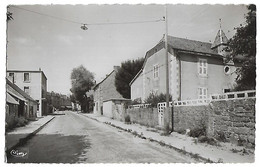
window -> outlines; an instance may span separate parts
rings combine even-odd
[[[227,93],[232,91],[229,89],[224,89],[224,93]]]
[[[199,59],[198,66],[198,71],[199,75],[207,75],[207,60],[205,59]]]
[[[225,66],[224,69],[224,73],[226,74],[230,74],[230,67],[229,66]]]
[[[15,83],[14,74],[15,73],[9,73],[9,78],[13,81],[11,82]]]
[[[30,73],[24,73],[24,82],[29,82],[30,81],[29,74]]]
[[[29,87],[27,86],[24,87],[24,92],[28,94],[29,94]]]
[[[200,87],[199,89],[198,87],[198,98],[201,99],[206,99],[207,97],[207,88]]]
[[[159,76],[159,65],[157,64],[153,66],[153,74],[154,78],[158,78]]]

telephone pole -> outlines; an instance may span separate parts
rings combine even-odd
[[[167,120],[163,122],[165,127],[169,126],[169,115],[170,117],[169,110],[169,75],[168,58],[168,38],[167,40],[168,32],[168,24],[167,7],[167,3],[165,6],[165,59],[166,67],[165,65],[166,69],[166,107],[164,116],[164,120]]]

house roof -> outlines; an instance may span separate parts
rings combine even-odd
[[[130,87],[132,84],[136,79],[142,72],[143,67],[135,76],[131,81],[129,84]]]
[[[106,76],[105,78],[93,87],[93,91],[94,90],[103,82],[116,70],[113,70],[112,72],[107,75]]]
[[[8,103],[15,104],[19,105],[19,103],[8,93],[6,93],[6,102]]]
[[[24,98],[37,103],[37,101],[36,101],[26,93],[22,90],[16,85],[14,84],[6,78],[6,84],[10,86],[13,90],[17,91],[16,92],[12,91],[10,89],[9,91],[7,86],[7,90],[7,91],[13,93],[17,95],[17,93],[16,93],[17,92],[24,97]]]
[[[201,53],[206,53],[211,54],[218,55],[217,50],[215,49],[211,49],[211,45],[213,45],[210,43],[198,41],[182,38],[175,37],[169,36],[168,37],[168,43],[173,49],[189,51]]]

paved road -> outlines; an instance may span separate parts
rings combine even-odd
[[[69,111],[65,111],[65,115],[58,116],[53,120],[35,136],[27,142],[24,146],[17,148],[17,150],[24,150],[24,152],[28,152],[28,155],[22,158],[12,156],[8,159],[8,163],[24,162],[35,163],[114,163],[170,163],[179,162],[181,163],[194,162],[194,160],[175,151],[175,150],[160,146],[159,144],[151,142],[135,137],[131,134],[119,130],[113,127],[97,122],[79,114]]]

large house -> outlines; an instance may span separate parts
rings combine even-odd
[[[121,94],[116,90],[115,81],[115,77],[117,72],[119,68],[118,66],[114,66],[114,70],[109,74],[100,82],[94,86],[93,91],[94,89],[94,105],[93,110],[94,114],[100,115],[104,115],[108,117],[113,117],[113,110],[117,110],[118,107],[122,107],[124,101],[129,100],[124,98],[123,98]]]
[[[186,39],[169,36],[167,37],[168,43],[169,91],[170,94],[174,100],[206,99],[210,96],[208,95],[228,92],[233,88],[235,79],[237,76],[235,72],[237,66],[237,62],[227,61],[226,57],[228,53],[225,49],[228,40],[223,31],[220,29],[213,43],[209,43]],[[146,52],[145,59],[142,69],[139,72],[130,83],[131,89],[131,100],[140,99],[143,101],[152,93],[157,94],[162,93],[166,93],[166,71],[165,64],[166,60],[165,51],[165,41],[163,39],[153,48]]]
[[[26,93],[38,102],[37,113],[37,117],[40,117],[44,115],[47,115],[47,101],[46,97],[47,93],[47,79],[43,71],[39,70],[40,71],[27,71],[11,70],[7,70],[7,76],[9,79],[10,80]]]

